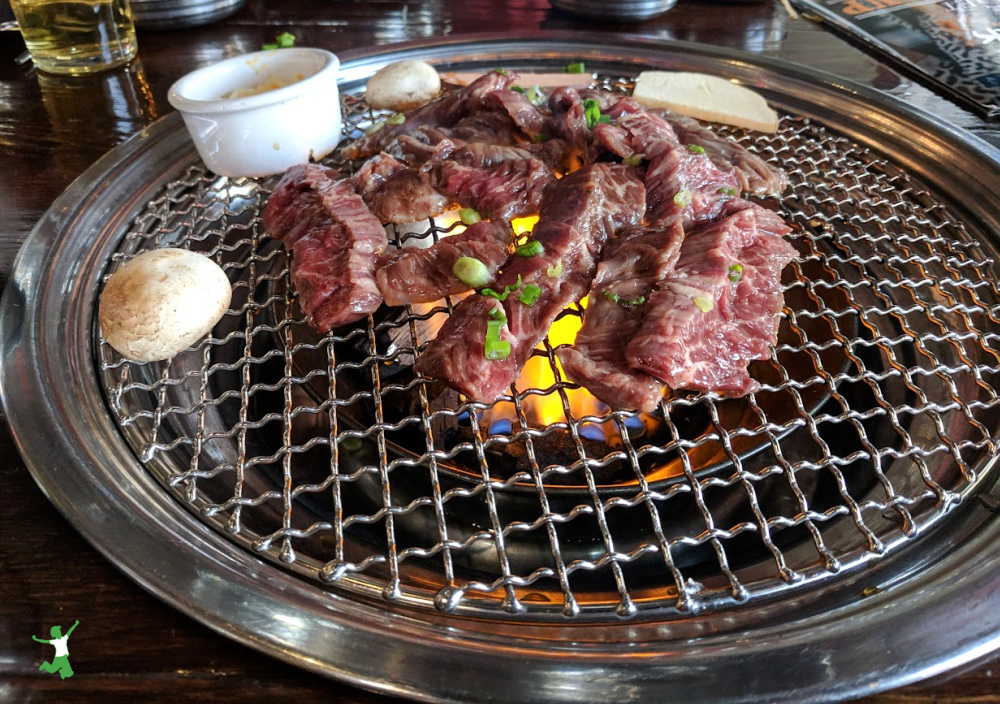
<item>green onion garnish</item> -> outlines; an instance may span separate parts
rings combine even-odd
[[[495,72],[501,75],[505,76],[509,75],[509,72],[505,69],[501,67],[495,68]]]
[[[600,108],[598,101],[591,98],[587,98],[583,102],[587,127],[591,130],[598,123],[601,117]]]
[[[640,165],[642,162],[644,157],[641,153],[637,153],[623,159],[623,164],[627,165],[636,166]]]
[[[736,282],[740,280],[742,276],[743,270],[743,266],[737,263],[729,267],[728,277],[730,281]]]
[[[505,359],[511,354],[511,345],[509,341],[503,340],[499,340],[495,341],[491,340],[486,342],[484,348],[485,358],[492,361]]]
[[[262,45],[262,50],[274,50],[280,48],[290,48],[294,46],[295,42],[295,36],[289,32],[285,31],[275,37],[275,43],[271,43]]]
[[[468,226],[481,221],[481,216],[474,208],[464,208],[459,211],[459,216],[462,223]]]
[[[637,299],[622,299],[621,297],[607,289],[603,289],[602,293],[605,297],[615,303],[618,303],[625,306],[634,306],[643,304],[646,299],[644,295],[640,295]]]
[[[564,70],[565,73],[581,74],[585,72],[585,64],[582,62],[575,62],[577,63],[572,63],[566,66]]]
[[[612,122],[611,117],[607,115],[600,115],[600,116],[597,121],[600,123],[608,124]]]
[[[386,119],[386,124],[395,125],[399,125],[404,123],[406,119],[405,115],[401,113],[396,113]]]
[[[453,274],[463,283],[473,289],[480,288],[487,285],[492,282],[493,277],[486,265],[478,259],[470,257],[460,257],[455,262],[452,268]]]
[[[739,194],[736,189],[731,187],[725,186],[718,189],[718,194],[729,196],[735,196]]]
[[[500,340],[500,331],[507,319],[501,320],[487,320],[487,329],[485,341],[488,342]]]
[[[686,207],[692,202],[692,195],[691,191],[687,189],[684,189],[675,194],[673,200],[675,204],[681,207]]]
[[[503,310],[501,307],[496,307],[491,310],[489,314],[489,318],[494,321],[506,322],[507,319]]]
[[[547,277],[552,278],[558,277],[562,274],[563,270],[563,266],[561,260],[554,265],[550,265],[546,270]]]
[[[500,301],[505,301],[510,293],[517,291],[521,288],[522,280],[520,273],[518,275],[516,284],[512,286],[510,285],[505,286],[503,294],[501,294],[490,288],[485,288],[480,292],[483,296],[495,298]]]
[[[510,87],[510,90],[523,94],[525,93],[525,89],[520,86],[515,84]]]
[[[537,256],[543,254],[545,250],[541,242],[533,240],[519,246],[515,250],[515,254],[518,256],[527,258]]]
[[[541,88],[537,85],[531,85],[525,93],[527,100],[536,107],[541,105],[545,100],[545,96]]]
[[[550,136],[546,133],[539,133],[533,137],[533,142],[538,143],[543,143],[549,140]]]
[[[519,300],[522,304],[530,306],[534,304],[539,299],[542,289],[538,285],[529,283],[524,286],[524,289],[519,298]]]
[[[701,295],[703,296],[698,296],[693,299],[694,304],[703,312],[710,312],[714,307],[714,302],[707,296]]]
[[[703,155],[707,152],[702,146],[695,144],[687,144],[688,148],[690,152]]]
[[[373,123],[365,130],[364,135],[368,136],[373,134],[385,127],[386,122],[385,120],[381,120]]]

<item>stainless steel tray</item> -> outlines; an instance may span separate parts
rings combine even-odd
[[[466,403],[431,410],[422,381],[383,382],[378,373],[413,357],[423,314],[408,310],[399,324],[414,343],[378,338],[397,323],[379,317],[353,333],[317,338],[295,317],[283,251],[264,238],[257,215],[273,180],[222,179],[204,171],[177,116],[169,116],[106,156],[71,186],[36,227],[20,254],[2,307],[3,400],[16,439],[41,489],[92,543],[142,586],[218,631],[300,666],[386,692],[442,701],[627,701],[666,696],[695,701],[828,701],[890,688],[974,661],[993,651],[1000,640],[997,437],[1000,337],[998,150],[866,88],[774,61],[696,45],[561,35],[528,39],[482,36],[397,46],[345,58],[341,78],[349,131],[372,118],[357,97],[372,72],[388,61],[419,57],[450,69],[552,69],[583,58],[613,88],[644,67],[710,71],[756,86],[785,116],[778,139],[732,134],[790,167],[793,193],[779,202],[804,256],[787,283],[786,337],[771,360],[764,391],[731,419],[729,403],[710,396],[675,398],[662,407],[671,437],[632,447],[629,413],[572,418],[554,430],[571,435],[577,458],[540,463],[532,449],[554,431],[519,418],[521,433],[474,435],[464,444],[481,458],[492,448],[524,443],[529,463],[497,477],[488,462],[467,471],[454,465],[462,450],[435,446],[436,421],[486,410]],[[135,252],[164,244],[203,249],[223,263],[235,283],[235,307],[209,340],[163,365],[134,365],[115,356],[100,339],[93,314],[103,278]],[[602,468],[668,450],[682,470],[673,478],[605,480]],[[354,371],[374,381],[357,393],[373,402],[374,420],[349,422],[330,380],[356,381]],[[579,434],[599,421],[616,430],[625,450],[595,451]],[[413,415],[389,419],[383,397],[405,387],[423,407]],[[391,455],[395,433],[415,423],[429,443],[408,455]],[[697,411],[706,417],[706,432],[687,437],[680,420]],[[761,488],[776,482],[793,502],[769,503]],[[831,485],[828,494],[812,494],[803,482],[820,475]],[[566,405],[571,386],[558,379],[547,391]],[[360,361],[341,356],[358,336],[366,339]],[[304,457],[325,452],[318,477]],[[269,393],[278,396],[274,413],[256,404]],[[333,425],[312,427],[302,419],[326,415]],[[847,435],[854,444],[831,447],[831,437]],[[472,519],[453,508],[476,501]],[[789,356],[809,360],[793,373]],[[650,523],[629,527],[639,510]]]

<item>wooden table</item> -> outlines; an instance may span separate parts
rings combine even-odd
[[[171,109],[165,97],[171,82],[192,69],[233,54],[254,50],[285,29],[296,35],[298,45],[320,46],[339,52],[371,45],[453,33],[554,30],[622,32],[724,45],[784,58],[872,84],[1000,144],[1000,124],[989,124],[900,75],[808,21],[790,18],[778,3],[733,4],[685,0],[661,18],[638,25],[591,23],[552,9],[545,0],[409,0],[286,0],[281,3],[251,0],[234,16],[205,28],[140,33],[140,57],[128,69],[83,79],[48,77],[14,61],[25,50],[17,32],[0,32],[0,283],[7,283],[19,245],[59,193],[98,157]],[[375,702],[389,699],[305,673],[225,639],[155,599],[125,577],[88,545],[49,503],[28,474],[5,423],[0,430],[0,622],[0,702],[53,699],[89,702],[124,693],[130,701],[303,701]],[[1000,702],[1000,659],[947,681],[914,685],[864,700],[870,702]],[[64,629],[77,620],[81,623],[72,638],[72,663],[77,675],[67,682],[37,671],[41,661],[52,653],[49,647],[33,642],[30,636],[48,637],[45,628],[60,623]]]

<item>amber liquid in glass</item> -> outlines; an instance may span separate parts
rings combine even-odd
[[[137,47],[134,27],[128,0],[12,0],[12,7],[28,49],[37,67],[43,71],[62,74],[86,74],[125,64],[135,56]]]

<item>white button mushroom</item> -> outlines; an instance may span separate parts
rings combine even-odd
[[[378,109],[409,110],[429,102],[441,92],[441,82],[438,73],[431,65],[419,60],[407,60],[386,65],[374,74],[366,85],[366,100],[371,107]]]
[[[230,305],[232,290],[226,275],[218,265],[206,256],[182,249],[161,249],[141,253],[110,276],[100,299],[99,318],[104,339],[124,356],[142,363],[167,359],[186,349],[211,330],[222,317]]]

